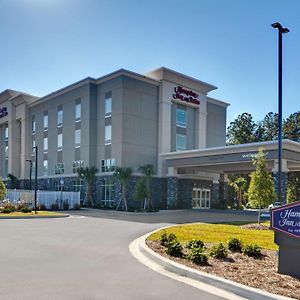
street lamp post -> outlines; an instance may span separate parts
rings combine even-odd
[[[35,214],[37,214],[37,190],[38,186],[37,185],[38,163],[38,147],[36,146],[34,147],[35,151],[35,183],[34,200],[34,206]]]
[[[277,22],[270,25],[274,28],[278,28],[278,162],[277,185],[277,196],[278,200],[276,201],[282,202],[282,35],[289,32],[289,28],[283,28],[281,24]],[[286,199],[284,198],[282,203],[286,203]]]
[[[30,170],[29,185],[29,189],[32,190],[32,160],[30,159],[25,160],[30,163]]]

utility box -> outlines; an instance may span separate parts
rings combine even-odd
[[[284,274],[290,275],[295,277],[300,278],[300,202],[296,202],[294,203],[285,205],[278,208],[273,209],[271,213],[271,227],[275,232],[274,241],[279,247],[278,272]]]

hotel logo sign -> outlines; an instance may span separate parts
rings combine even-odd
[[[286,205],[272,210],[272,218],[271,228],[275,230],[283,232],[287,234],[295,237],[300,238],[300,202],[294,202],[296,203],[288,204]]]
[[[184,101],[188,103],[196,105],[200,105],[200,102],[198,98],[199,96],[197,93],[191,90],[186,89],[180,86],[178,86],[174,88],[173,100],[179,100]]]
[[[6,117],[8,115],[7,108],[5,107],[0,107],[0,118]]]

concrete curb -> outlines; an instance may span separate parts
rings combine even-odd
[[[188,284],[213,294],[229,299],[239,299],[272,300],[290,300],[293,298],[290,298],[273,294],[254,288],[250,287],[213,275],[193,269],[163,257],[152,250],[146,245],[146,239],[152,234],[164,228],[161,228],[145,235],[132,242],[129,247],[131,253],[135,257],[142,263],[154,270],[164,275]],[[156,263],[156,266],[152,265]]]
[[[2,216],[1,215],[0,220],[3,219],[7,219],[5,220],[10,219],[40,219],[57,218],[65,218],[71,216],[68,214],[64,214],[62,215],[56,215],[50,216],[52,215],[36,216]]]

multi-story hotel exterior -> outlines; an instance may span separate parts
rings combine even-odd
[[[0,176],[6,179],[8,172],[19,178],[19,188],[28,188],[30,165],[28,160],[32,159],[32,148],[38,146],[38,189],[56,189],[75,190],[84,189],[76,173],[79,166],[97,167],[99,171],[95,185],[95,192],[97,203],[104,206],[113,206],[119,196],[119,186],[112,178],[114,166],[131,167],[134,172],[129,192],[131,199],[140,166],[150,163],[154,166],[156,173],[153,183],[153,200],[157,206],[185,208],[194,207],[207,208],[226,204],[226,173],[234,170],[229,168],[230,160],[222,164],[227,147],[225,147],[226,131],[226,113],[228,103],[209,97],[208,93],[217,87],[166,68],[160,68],[144,75],[135,73],[122,69],[97,79],[87,78],[40,98],[12,90],[6,90],[0,93]],[[251,168],[251,155],[247,158],[236,156],[234,161],[244,163],[247,170]],[[246,155],[248,150],[242,147],[232,147],[230,154],[239,153]],[[270,153],[274,147],[272,143],[265,146],[270,148]],[[298,168],[298,162],[293,164],[293,168]],[[300,149],[297,143],[292,146]],[[275,160],[270,154],[270,159]]]

